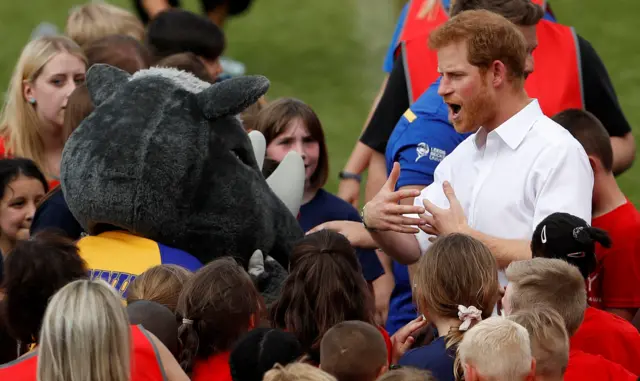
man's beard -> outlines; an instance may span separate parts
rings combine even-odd
[[[477,94],[472,98],[464,102],[462,119],[453,122],[456,131],[463,133],[475,132],[489,120],[494,113],[495,105],[489,93],[487,84],[483,80],[483,83]]]

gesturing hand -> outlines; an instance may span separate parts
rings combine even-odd
[[[404,233],[410,233],[414,234],[419,232],[418,228],[412,227],[412,225],[421,225],[426,222],[418,218],[405,217],[404,214],[419,214],[424,213],[424,208],[419,206],[407,205],[400,205],[399,201],[406,198],[414,198],[420,195],[420,190],[404,190],[394,191],[400,174],[400,165],[396,162],[394,165],[389,177],[379,192],[365,205],[363,221],[368,228],[373,229],[387,231],[394,231]]]
[[[443,191],[449,202],[451,208],[447,209],[440,208],[426,199],[423,202],[425,209],[432,215],[424,214],[419,217],[426,221],[426,225],[420,226],[423,231],[434,236],[445,235],[453,233],[464,233],[469,228],[465,214],[463,209],[455,194],[454,190],[449,182],[445,181],[443,184]]]
[[[397,364],[398,360],[409,350],[415,341],[414,337],[412,335],[427,325],[428,321],[423,318],[423,316],[419,316],[419,317],[410,322],[399,330],[391,337],[392,349],[392,364]]]

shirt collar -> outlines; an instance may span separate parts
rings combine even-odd
[[[516,114],[500,125],[494,131],[511,149],[515,150],[524,139],[527,133],[539,118],[544,115],[540,107],[537,99],[533,99],[530,103]],[[486,143],[487,132],[481,127],[476,134],[474,141],[477,149],[481,148]]]

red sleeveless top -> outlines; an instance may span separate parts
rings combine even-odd
[[[165,380],[164,373],[157,349],[144,328],[139,326],[131,326],[131,333],[133,345],[132,350],[131,381],[148,381]],[[23,381],[36,381],[37,377],[37,349],[28,354],[12,362],[0,366],[0,380]]]

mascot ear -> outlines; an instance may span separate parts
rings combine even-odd
[[[253,130],[248,134],[252,145],[253,151],[259,168],[262,172],[266,151],[266,140],[263,134],[257,130]]]
[[[290,151],[280,163],[273,173],[265,180],[272,190],[288,208],[295,218],[297,217],[303,199],[305,180],[305,169],[302,157],[296,151]]]
[[[130,77],[130,74],[118,68],[105,64],[94,64],[88,69],[86,76],[86,84],[93,103],[96,107],[102,103],[112,95],[123,85],[127,82]]]
[[[271,83],[263,76],[244,76],[229,79],[213,85],[197,94],[198,105],[207,119],[216,119],[222,116],[236,114],[242,111],[255,102],[266,93]]]

